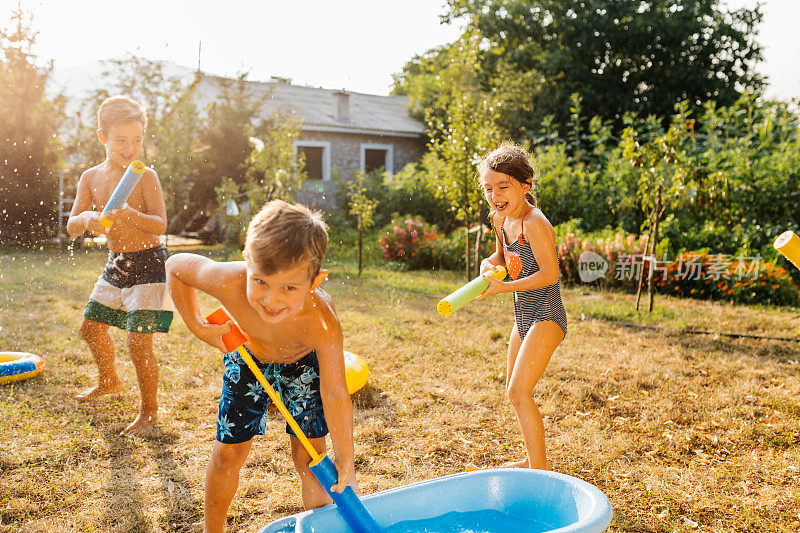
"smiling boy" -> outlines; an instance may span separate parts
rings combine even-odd
[[[108,261],[91,294],[79,332],[89,346],[99,370],[98,384],[77,394],[78,401],[93,401],[104,395],[120,392],[125,389],[115,370],[114,344],[108,333],[110,325],[127,331],[127,347],[135,367],[141,395],[141,405],[138,417],[122,431],[122,435],[141,435],[150,431],[156,422],[157,402],[158,366],[153,350],[153,333],[167,333],[172,319],[165,286],[165,264],[168,254],[160,239],[167,227],[166,211],[161,185],[154,170],[148,167],[122,207],[108,212],[105,217],[114,223],[109,229],[100,225],[100,214],[128,166],[141,156],[147,119],[144,108],[136,101],[121,94],[107,99],[99,106],[97,137],[106,149],[106,160],[85,171],[79,179],[76,197],[67,226],[68,234],[74,238],[86,231],[96,235],[106,234],[109,251]]]
[[[230,324],[213,325],[206,322],[200,309],[197,289],[216,298],[249,337],[248,348],[263,373],[279,393],[300,427],[320,454],[325,452],[325,436],[330,430],[339,480],[331,489],[341,492],[347,485],[354,486],[352,405],[346,388],[341,328],[331,297],[318,286],[328,273],[320,268],[327,246],[327,230],[319,215],[302,206],[275,200],[265,205],[248,226],[243,261],[219,262],[194,254],[176,254],[167,261],[167,283],[176,308],[191,332],[206,343],[226,353],[221,336],[230,330]],[[217,422],[216,440],[206,475],[205,496],[205,527],[207,532],[223,531],[228,508],[237,489],[239,471],[248,456],[253,436],[264,433],[269,397],[236,351],[223,355],[225,369]],[[307,509],[330,503],[330,498],[309,469],[310,457],[287,425],[293,461],[301,479],[303,503]]]

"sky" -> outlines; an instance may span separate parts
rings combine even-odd
[[[45,59],[53,59],[57,68],[83,66],[96,60],[123,57],[130,53],[152,59],[164,59],[195,69],[198,63],[198,47],[203,72],[227,76],[247,72],[250,80],[265,80],[272,76],[286,77],[298,84],[376,94],[388,94],[392,85],[392,74],[400,72],[409,59],[430,49],[455,40],[460,33],[459,25],[440,25],[440,16],[444,11],[444,0],[367,1],[363,0],[223,0],[138,0],[124,4],[102,0],[20,0],[23,7],[34,15],[33,26],[39,33],[34,53]],[[795,27],[800,17],[800,0],[763,0],[765,19],[759,32],[765,58],[760,70],[769,77],[768,96],[784,99],[800,98],[800,44]],[[17,5],[17,0],[0,0],[0,26],[6,27],[10,10]],[[757,0],[721,0],[732,7],[753,6]]]
[[[766,92],[767,96],[783,99],[800,98],[800,38],[798,38],[797,24],[800,19],[800,0],[761,0],[764,19],[759,29],[758,41],[762,44],[764,60],[759,69],[761,73],[767,75],[769,83]],[[756,6],[757,0],[727,0],[726,4],[732,8],[749,7]]]
[[[440,24],[439,16],[444,10],[444,0],[365,1],[347,0],[326,1],[220,0],[136,0],[124,3],[92,0],[22,0],[22,6],[34,12],[33,26],[39,31],[35,51],[40,57],[53,59],[57,68],[81,66],[94,60],[125,56],[129,52],[152,59],[164,59],[193,68],[197,67],[199,43],[201,70],[230,77],[246,71],[251,80],[265,80],[272,76],[288,77],[298,84],[386,95],[391,89],[393,73],[400,72],[409,59],[432,48],[455,40],[460,33],[459,27]],[[0,0],[6,6],[0,13],[0,24],[17,0]]]

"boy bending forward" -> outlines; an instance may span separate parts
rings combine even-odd
[[[304,207],[275,200],[265,205],[248,226],[243,261],[219,263],[195,254],[176,254],[167,261],[167,282],[175,305],[191,332],[205,342],[225,352],[222,336],[230,330],[230,324],[214,325],[206,323],[199,307],[197,288],[219,300],[250,339],[247,346],[256,363],[276,390],[316,450],[325,452],[325,436],[330,430],[339,480],[331,489],[341,492],[347,485],[355,486],[352,426],[352,405],[346,388],[341,329],[330,295],[318,287],[328,272],[320,270],[327,245],[327,230],[321,218]],[[216,438],[206,476],[205,495],[205,527],[207,532],[223,531],[228,508],[237,489],[240,469],[249,453],[252,436],[265,433],[266,413],[271,401],[241,357],[234,351],[224,355],[224,376],[218,414]],[[315,508],[331,502],[330,498],[309,469],[310,457],[287,424],[293,462],[301,478],[303,503],[306,508]]]

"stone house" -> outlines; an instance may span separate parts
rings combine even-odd
[[[279,81],[265,82],[246,82],[253,97],[262,100],[261,117],[266,119],[277,109],[294,112],[302,121],[300,138],[293,143],[296,156],[302,153],[305,158],[308,180],[305,184],[301,200],[319,205],[329,204],[332,177],[338,175],[345,178],[351,177],[359,170],[369,171],[382,168],[391,176],[409,163],[419,161],[426,149],[425,124],[409,116],[408,96],[385,96],[301,86]],[[201,101],[211,102],[219,92],[218,79],[207,75],[197,74],[197,94]]]

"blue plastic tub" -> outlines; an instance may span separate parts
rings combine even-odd
[[[401,522],[424,520],[440,520],[452,516],[470,518],[483,513],[491,514],[492,524],[498,525],[497,517],[507,516],[508,527],[490,528],[491,532],[526,533],[554,532],[561,533],[575,532],[590,533],[604,531],[610,524],[613,514],[609,500],[598,488],[575,477],[548,471],[524,469],[494,469],[452,475],[363,496],[363,503],[383,528],[389,528]],[[332,504],[319,509],[299,513],[272,523],[261,529],[258,533],[350,533],[351,531]],[[449,513],[468,513],[463,516]],[[446,531],[459,531],[458,527]]]

